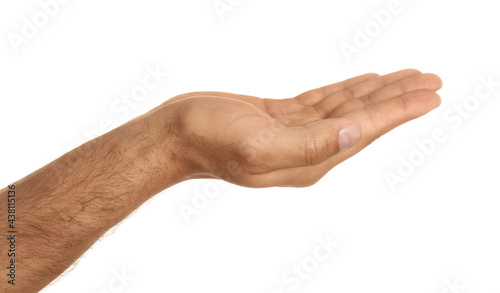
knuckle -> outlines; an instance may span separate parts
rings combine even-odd
[[[304,142],[305,146],[304,147],[304,163],[307,165],[315,165],[325,160],[330,152],[332,145],[324,136],[317,133],[310,133],[306,138]]]

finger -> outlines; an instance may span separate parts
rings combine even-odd
[[[438,75],[427,73],[425,74],[420,74],[405,78],[392,83],[372,93],[362,97],[348,101],[336,108],[330,113],[329,117],[341,117],[349,112],[357,110],[367,106],[389,100],[395,97],[400,96],[413,91],[426,89],[434,91],[439,90],[442,86],[442,82]]]
[[[363,130],[363,142],[369,143],[396,127],[404,123],[421,116],[427,113],[440,105],[441,100],[438,94],[431,90],[419,90],[410,92],[383,102],[377,103],[355,111],[347,113],[343,118],[351,119],[357,122]]]
[[[311,90],[303,93],[295,98],[303,105],[307,106],[311,106],[317,103],[326,97],[330,95],[335,92],[341,91],[346,88],[351,87],[355,85],[378,76],[378,74],[374,73],[369,73],[351,78],[344,81],[322,87]]]
[[[266,172],[279,169],[315,165],[320,163],[335,155],[341,150],[355,143],[361,136],[361,129],[357,124],[347,119],[339,118],[337,119],[325,119],[314,122],[306,126],[280,128],[280,130],[273,133],[272,139],[256,152],[258,156],[254,162],[258,162],[260,166],[259,170]]]
[[[329,117],[332,112],[343,103],[368,95],[373,92],[395,82],[408,77],[421,74],[420,71],[413,69],[406,69],[400,71],[381,76],[374,77],[350,87],[347,87],[328,96],[315,105],[316,111],[323,117]]]
[[[334,167],[359,152],[379,137],[398,126],[413,119],[421,116],[435,108],[440,104],[440,97],[435,92],[426,90],[412,92],[372,106],[370,111],[365,108],[349,113],[347,117],[359,123],[362,129],[363,134],[359,141],[318,164],[314,165],[279,169],[263,174],[256,174],[251,177],[251,184],[255,187],[284,186],[303,187],[313,185]]]

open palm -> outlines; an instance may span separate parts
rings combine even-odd
[[[435,92],[443,86],[440,78],[433,74],[423,74],[416,70],[408,69],[381,76],[373,73],[355,77],[345,81],[309,91],[289,99],[262,99],[257,97],[218,92],[199,92],[182,95],[168,101],[163,105],[182,104],[181,118],[184,132],[188,133],[184,146],[192,158],[196,158],[193,164],[198,165],[201,173],[217,177],[224,172],[225,179],[241,185],[256,187],[277,186],[307,186],[316,182],[336,165],[355,154],[382,135],[402,124],[425,114],[440,105],[440,98]]]

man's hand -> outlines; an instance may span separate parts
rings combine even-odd
[[[433,74],[423,74],[416,70],[409,69],[382,76],[375,74],[365,74],[345,81],[306,92],[294,98],[279,100],[217,92],[201,92],[185,94],[172,99],[163,104],[160,111],[177,113],[176,128],[181,138],[182,160],[192,165],[191,175],[197,177],[207,176],[221,178],[240,185],[255,187],[284,186],[308,186],[314,184],[332,168],[358,152],[383,134],[404,123],[425,114],[440,105],[440,97],[434,92],[442,87],[441,79]]]
[[[429,112],[440,104],[440,97],[434,92],[442,86],[439,77],[414,70],[405,70],[383,76],[368,74],[304,93],[294,98],[282,100],[263,99],[247,96],[215,92],[203,92],[181,95],[105,134],[78,147],[38,170],[14,183],[16,192],[16,240],[16,285],[8,284],[4,273],[0,280],[0,292],[37,292],[57,277],[73,263],[100,237],[156,193],[183,180],[200,177],[221,178],[240,185],[255,187],[280,186],[305,186],[313,184],[336,165],[358,152],[383,134],[403,123]],[[8,188],[0,189],[0,219],[7,219],[7,200]],[[8,248],[3,241],[0,247],[0,265],[5,268]],[[0,238],[6,239],[7,221],[1,221],[0,226]]]

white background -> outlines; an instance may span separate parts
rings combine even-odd
[[[0,5],[0,179],[3,185],[21,178],[89,139],[88,132],[98,134],[101,121],[112,121],[113,128],[178,94],[200,90],[216,90],[276,98],[292,97],[307,90],[368,72],[387,73],[409,67],[438,74],[443,79],[442,104],[438,109],[387,134],[354,157],[336,167],[315,186],[301,189],[284,188],[250,189],[208,181],[188,181],[168,189],[152,199],[85,254],[73,271],[46,289],[46,293],[71,292],[393,292],[500,292],[500,247],[499,128],[500,86],[495,88],[489,99],[473,103],[479,77],[500,81],[499,14],[494,1],[399,1],[399,11],[378,32],[373,13],[386,10],[391,0],[363,1],[289,0],[271,1],[255,0],[231,1],[235,7],[220,17],[211,0],[171,1],[73,1],[58,5],[58,10],[19,46],[12,45],[12,35],[23,37],[24,17],[32,23],[35,15],[43,22],[43,11],[38,1],[2,1]],[[341,246],[295,287],[282,278],[293,265],[311,261],[319,237],[331,237]],[[170,74],[140,102],[121,114],[111,107],[140,84],[150,68],[158,67]],[[412,153],[423,162],[392,191],[384,175],[387,171],[397,174],[401,158],[409,159]],[[358,29],[365,30],[367,25],[372,29],[369,43],[348,61],[341,50],[341,43],[353,44]],[[429,139],[435,129],[442,129],[447,139],[423,158],[415,141]],[[211,196],[204,208],[186,221],[179,207],[190,205],[199,193]],[[451,111],[466,100],[474,108],[458,125],[443,116],[461,117]],[[120,282],[115,275],[124,271],[134,279]]]

